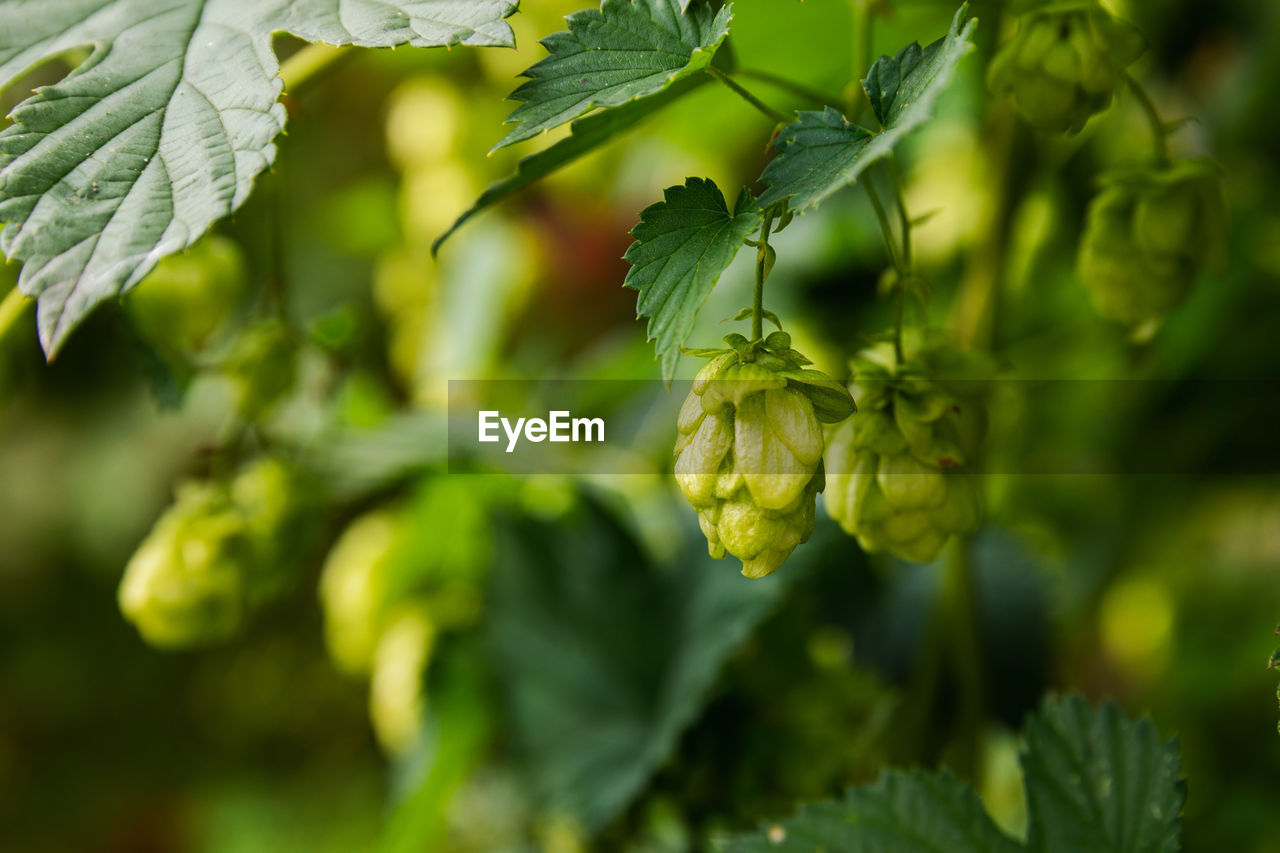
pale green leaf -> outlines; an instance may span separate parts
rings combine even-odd
[[[637,100],[615,109],[600,111],[572,122],[570,136],[545,149],[520,160],[515,173],[489,186],[468,210],[461,215],[448,230],[433,242],[433,253],[459,228],[475,215],[538,180],[587,154],[638,124],[679,97],[706,82],[707,76],[702,75],[682,80],[657,95]]]
[[[94,306],[132,287],[163,257],[191,245],[216,221],[240,207],[251,191],[253,179],[271,164],[286,115],[278,101],[281,85],[271,44],[273,32],[286,31],[310,41],[368,46],[511,45],[512,35],[504,19],[516,9],[514,0],[200,0],[11,0],[0,4],[0,85],[8,84],[28,68],[77,46],[93,47],[90,56],[61,82],[41,89],[12,111],[13,124],[0,135],[0,248],[9,258],[23,263],[19,287],[37,299],[41,343],[51,355]]]
[[[1131,721],[1111,702],[1096,709],[1078,695],[1062,700],[1050,700],[1028,721],[1023,762],[1029,817],[1029,849],[1037,853],[1174,853],[1179,849],[1180,815],[1185,797],[1176,742],[1162,742],[1150,720]]]
[[[731,213],[719,188],[709,179],[689,178],[683,186],[673,186],[664,191],[664,200],[645,209],[631,234],[635,239],[623,258],[633,265],[623,285],[639,291],[637,316],[650,318],[647,337],[654,342],[665,380],[673,377],[681,346],[694,326],[695,315],[745,240],[762,220],[762,210],[746,190],[741,193]]]
[[[873,163],[888,156],[905,136],[931,119],[935,102],[948,85],[960,60],[972,50],[976,19],[967,19],[967,4],[956,12],[948,35],[925,48],[913,43],[893,57],[883,56],[875,62],[863,84],[882,129],[876,134],[848,121],[836,110],[828,106],[823,112],[801,112],[797,121],[783,129],[775,143],[780,152],[764,171],[762,181],[770,186],[759,201],[764,207],[787,198],[791,210],[801,211],[816,206],[831,194],[851,184]]]
[[[654,95],[677,81],[707,67],[727,35],[733,9],[729,4],[714,12],[707,3],[683,4],[678,0],[603,0],[601,8],[579,11],[567,17],[568,29],[551,35],[541,42],[551,54],[524,71],[529,79],[513,92],[510,99],[522,102],[507,120],[516,125],[494,148],[511,145],[568,122],[597,107],[618,107],[635,99]]]
[[[759,834],[733,839],[724,847],[730,853],[818,853],[824,851],[847,853],[1018,853],[1022,846],[1002,833],[991,820],[973,789],[946,773],[886,772],[874,784],[849,789],[843,799],[803,805],[792,818],[765,826]]]

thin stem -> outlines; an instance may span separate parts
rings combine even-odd
[[[2,340],[9,330],[22,315],[31,300],[15,286],[0,303],[0,340]]]
[[[946,566],[943,593],[949,627],[946,632],[949,638],[948,649],[951,654],[959,692],[957,707],[959,730],[959,771],[976,781],[981,773],[978,744],[984,713],[985,678],[983,670],[979,617],[973,569],[969,557],[969,541],[967,537],[956,537],[951,544]]]
[[[739,76],[760,81],[814,103],[822,105],[833,105],[839,103],[841,99],[833,94],[824,92],[800,82],[766,71],[748,68],[741,68],[736,72]]]
[[[785,114],[770,107],[723,72],[713,66],[708,66],[705,70],[713,77],[718,80],[776,123],[787,124],[793,120]]]
[[[880,225],[882,233],[892,265],[900,278],[906,278],[907,272],[898,253],[893,234],[893,228],[885,207],[872,181],[868,179],[864,185]]]
[[[1160,116],[1157,108],[1149,94],[1139,81],[1131,74],[1125,72],[1124,79],[1131,90],[1144,113],[1151,127],[1154,156],[1161,165],[1167,165],[1171,160],[1168,144],[1166,127]]]
[[[873,0],[853,0],[855,26],[854,30],[853,59],[853,78],[846,90],[847,115],[855,121],[861,109],[866,96],[861,82],[870,70],[872,50],[873,22],[877,10]]]
[[[770,250],[768,240],[772,226],[773,219],[772,215],[766,215],[762,225],[757,256],[756,274],[753,301],[752,326],[752,341],[763,339],[763,298],[764,284],[768,274],[768,257]]]
[[[355,51],[352,46],[335,46],[316,43],[302,48],[281,63],[279,75],[284,80],[284,91],[290,92],[338,61],[347,57]]]

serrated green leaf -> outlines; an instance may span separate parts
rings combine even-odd
[[[458,229],[472,217],[532,183],[565,166],[608,142],[621,133],[632,128],[673,101],[705,83],[709,78],[703,75],[681,80],[659,94],[631,102],[621,107],[592,114],[572,122],[570,136],[541,151],[521,159],[515,173],[489,186],[469,209],[460,216],[432,245],[433,254]]]
[[[639,98],[655,95],[672,84],[707,67],[727,35],[732,12],[730,3],[715,12],[705,3],[693,5],[673,0],[603,0],[600,9],[576,12],[567,17],[568,28],[541,41],[550,54],[523,72],[530,79],[513,92],[510,99],[522,102],[506,120],[516,125],[496,146],[494,150],[519,142],[565,123],[597,107],[618,107]]]
[[[729,853],[753,853],[757,851],[776,853],[816,853],[820,851],[851,853],[1017,853],[1022,846],[999,831],[972,789],[946,773],[905,772],[887,771],[874,784],[849,789],[842,800],[802,805],[793,818],[763,827],[761,833],[732,840],[724,848]]]
[[[282,30],[310,41],[371,46],[511,45],[512,34],[504,19],[515,11],[517,0],[264,0],[254,3],[219,0],[11,0],[0,7],[0,86],[10,83],[25,70],[57,54],[79,46],[93,46],[93,54],[61,82],[43,88],[12,111],[13,124],[0,133],[0,247],[10,259],[23,262],[19,288],[37,298],[41,344],[52,355],[93,306],[132,287],[163,257],[194,243],[214,221],[237,209],[250,194],[253,179],[274,161],[274,140],[286,122],[271,37]]]
[[[876,61],[863,83],[883,129],[876,134],[850,122],[831,106],[820,112],[800,112],[798,120],[782,130],[774,144],[780,152],[765,170],[761,180],[770,186],[759,201],[765,207],[788,198],[790,209],[800,211],[813,207],[838,190],[855,182],[873,162],[889,156],[903,137],[929,120],[934,104],[951,79],[960,60],[972,50],[976,18],[966,21],[967,5],[957,10],[948,35],[923,49],[917,44],[910,45],[893,58],[885,56]]]
[[[1091,853],[1173,853],[1179,849],[1180,814],[1185,798],[1176,742],[1162,742],[1150,720],[1131,721],[1111,702],[1096,709],[1078,695],[1062,700],[1046,700],[1040,711],[1029,720],[1026,731],[1027,745],[1022,758],[1029,813],[1028,848],[1036,853],[1064,853],[1087,850]]]
[[[721,190],[709,179],[689,178],[683,186],[673,186],[664,191],[664,200],[645,209],[631,234],[635,239],[623,258],[633,265],[623,285],[638,291],[638,317],[649,317],[648,338],[654,341],[664,379],[673,378],[681,346],[692,329],[698,310],[747,237],[760,223],[763,212],[747,190],[740,194],[731,214]]]
[[[590,829],[598,828],[620,812],[670,754],[678,738],[702,707],[724,660],[774,606],[783,588],[777,577],[753,582],[708,557],[701,541],[674,566],[655,566],[643,556],[643,549],[612,518],[589,504],[550,524],[516,519],[499,525],[491,617],[492,643],[510,712],[511,727],[542,805],[553,812],[572,815]]]

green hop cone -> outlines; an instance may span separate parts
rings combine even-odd
[[[126,309],[140,335],[157,347],[189,361],[208,349],[238,307],[247,289],[245,264],[241,250],[232,240],[211,234],[183,253],[166,257],[123,299]]]
[[[149,644],[164,648],[183,648],[205,644],[229,637],[237,630],[243,617],[245,596],[243,565],[246,555],[242,536],[243,516],[237,511],[224,484],[190,483],[180,486],[175,502],[166,510],[127,565],[118,593],[119,608]]]
[[[187,648],[219,641],[236,633],[249,607],[277,593],[289,577],[286,555],[293,537],[287,535],[296,522],[293,476],[279,460],[264,458],[252,463],[231,480],[190,482],[179,487],[174,503],[166,510],[127,564],[118,592],[119,607],[149,644],[163,648]]]
[[[842,420],[853,411],[853,403],[846,390],[820,372],[803,368],[809,361],[790,348],[790,335],[777,331],[764,340],[750,343],[740,336],[729,336],[732,350],[703,353],[714,357],[699,373],[679,415],[675,475],[681,491],[696,511],[711,554],[722,559],[727,552],[741,560],[745,576],[759,579],[773,572],[813,533],[817,493],[823,489],[823,437],[820,423]]]
[[[1207,263],[1217,261],[1224,251],[1226,218],[1219,169],[1211,161],[1190,158],[1165,167],[1120,172],[1104,178],[1102,189],[1091,203],[1077,263],[1078,271],[1096,311],[1103,317],[1134,326],[1153,323],[1184,301],[1198,273]]]
[[[972,400],[962,401],[930,378],[917,362],[894,366],[892,358],[874,351],[855,363],[855,395],[860,409],[858,416],[828,429],[826,440],[827,490],[825,502],[829,514],[869,552],[885,551],[917,563],[934,561],[952,535],[970,533],[980,524],[982,512],[978,489],[962,466],[974,449],[982,420],[981,406]]]
[[[1011,93],[1018,110],[1028,123],[1047,132],[1079,132],[1093,115],[1108,107],[1125,68],[1138,58],[1145,48],[1141,34],[1132,26],[1115,18],[1095,0],[1069,0],[1051,3],[1025,13],[1015,37],[1002,47],[990,65],[988,84],[994,93]]]

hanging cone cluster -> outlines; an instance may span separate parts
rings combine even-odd
[[[744,575],[758,579],[772,573],[812,534],[817,495],[824,488],[822,422],[833,423],[848,417],[855,407],[846,389],[819,371],[804,369],[808,360],[791,348],[790,336],[779,330],[763,341],[749,342],[739,334],[726,338],[732,349],[694,353],[712,358],[695,380],[679,414],[675,474],[678,486],[697,512],[712,555],[722,559],[728,552],[742,561]]]
[[[1103,178],[1103,188],[1091,204],[1078,258],[1078,271],[1097,312],[1104,317],[1134,326],[1157,321],[1185,299],[1196,277],[1205,264],[1221,256],[1225,248],[1225,208],[1219,167],[1205,159],[1188,159],[1166,167],[1119,172]]]
[[[1048,3],[1023,15],[1017,35],[1002,47],[990,66],[988,84],[994,93],[1011,93],[1019,113],[1034,127],[1049,132],[1079,132],[1093,115],[1108,107],[1125,68],[1140,56],[1145,48],[1141,34],[1132,26],[1115,18],[1095,0],[1068,0]]]
[[[952,535],[973,532],[981,521],[981,501],[975,484],[963,468],[981,430],[982,414],[974,401],[962,401],[939,385],[919,363],[895,365],[892,353],[872,351],[854,363],[858,416],[827,431],[827,490],[825,501],[829,514],[869,552],[883,551],[920,563],[934,560]]]
[[[192,481],[179,487],[175,502],[166,510],[129,561],[118,591],[118,606],[147,642],[157,647],[180,648],[196,646],[226,638],[237,630],[249,605],[277,591],[289,574],[282,569],[295,492],[291,472],[275,459],[262,459],[249,466],[231,481]]]

